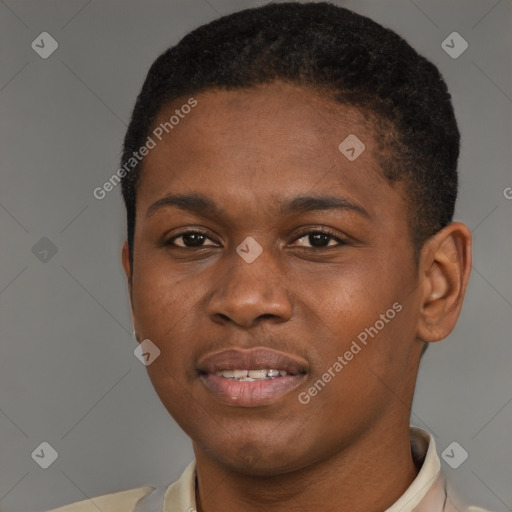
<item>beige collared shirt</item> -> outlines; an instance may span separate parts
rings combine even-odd
[[[437,454],[434,440],[430,434],[416,427],[411,427],[411,448],[416,464],[421,467],[417,476],[406,491],[386,512],[487,512],[479,507],[469,507],[456,498],[442,476],[440,460]],[[177,481],[169,486],[155,488],[151,487],[142,487],[135,489],[102,496],[59,508],[51,512],[96,512],[100,510],[104,512],[194,512],[196,507],[195,496],[195,462],[191,462]]]

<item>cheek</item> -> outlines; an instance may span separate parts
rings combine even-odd
[[[312,348],[310,358],[315,361],[315,373],[318,378],[337,361],[338,356],[342,356],[348,363],[342,362],[344,372],[335,372],[347,376],[350,372],[350,382],[360,382],[369,384],[381,375],[399,373],[407,362],[409,350],[415,337],[415,328],[416,316],[415,310],[414,275],[406,268],[373,259],[372,265],[358,264],[346,272],[332,273],[331,279],[322,279],[318,282],[327,283],[309,289],[307,305],[315,311],[316,315],[305,315],[308,330],[317,321],[317,331],[324,334],[317,337],[318,344]]]
[[[398,400],[401,407],[408,402],[408,397],[402,394],[409,367],[410,336],[407,330],[410,323],[406,310],[402,309],[387,323],[372,315],[354,319],[352,325],[347,326],[351,319],[349,315],[344,315],[344,322],[337,323],[340,334],[331,339],[331,343],[318,349],[322,354],[317,353],[316,363],[300,398],[304,408],[303,426],[318,436],[317,442],[329,440],[328,445],[339,441],[348,442],[352,436],[357,437],[367,426],[372,424]]]
[[[141,258],[141,261],[136,263],[132,286],[134,312],[138,320],[148,329],[155,330],[162,328],[170,329],[175,322],[182,317],[197,294],[196,287],[179,278],[161,258]]]
[[[147,369],[157,391],[166,388],[174,395],[176,385],[183,386],[192,376],[187,374],[184,369],[190,370],[190,354],[198,328],[198,318],[204,291],[178,278],[161,265],[152,264],[147,259],[144,265],[140,265],[135,273],[132,285],[134,319],[140,340],[149,339],[160,349],[160,355]]]
[[[342,411],[349,430],[353,428],[357,430],[362,425],[369,424],[393,402],[398,398],[402,403],[407,403],[408,398],[403,391],[409,374],[414,373],[411,356],[415,337],[415,318],[414,299],[396,289],[395,293],[374,294],[363,301],[364,307],[355,310],[341,309],[337,319],[333,319],[330,327],[336,337],[335,343],[324,348],[321,360],[322,364],[316,368],[316,374],[311,377],[309,391],[316,393],[316,388],[321,388],[316,398],[312,398],[312,417],[324,411],[327,425],[335,424],[337,415]],[[330,381],[324,388],[315,384],[320,379]]]
[[[307,293],[299,292],[308,306],[314,309],[326,326],[334,330],[333,334],[337,335],[344,339],[351,336],[355,336],[361,331],[373,325],[395,302],[400,301],[406,286],[406,279],[393,269],[388,268],[377,261],[367,258],[353,264],[332,269],[323,276],[321,270],[316,272],[316,277],[307,284]],[[296,275],[297,281],[300,281],[300,276]],[[387,316],[393,316],[393,311]]]

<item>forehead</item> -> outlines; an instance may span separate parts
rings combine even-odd
[[[397,193],[382,176],[380,161],[373,124],[357,108],[337,103],[308,88],[277,82],[248,89],[210,90],[193,96],[197,104],[193,109],[180,109],[189,98],[183,98],[162,109],[154,126],[151,136],[158,127],[166,126],[159,141],[154,137],[156,145],[145,158],[138,194],[143,203],[161,197],[167,192],[182,193],[201,192],[223,201],[251,199],[267,200],[273,204],[280,196],[311,191],[327,194],[339,189],[348,199],[368,201],[376,214],[382,206],[383,200],[370,200],[380,192],[380,199],[386,199],[386,195]],[[168,121],[174,114],[173,125]]]

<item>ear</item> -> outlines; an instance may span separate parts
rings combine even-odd
[[[472,239],[471,233],[465,224],[458,222],[454,222],[441,230],[430,238],[425,244],[421,251],[419,264],[420,292],[420,307],[417,331],[417,337],[427,342],[435,342],[443,339],[448,336],[453,329],[459,316],[472,267],[471,246]]]
[[[127,240],[125,240],[122,247],[122,252],[121,256],[123,269],[127,279],[128,289],[129,292],[132,324],[134,327],[134,336],[137,341],[138,339],[136,332],[135,321],[135,317],[133,308],[132,291],[132,270],[130,261],[129,248]]]
[[[128,242],[129,241],[125,240],[122,246],[122,252],[121,256],[123,269],[125,274],[127,278],[130,295],[131,298],[131,275],[132,275],[130,259]]]

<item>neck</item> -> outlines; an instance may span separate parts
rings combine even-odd
[[[375,430],[370,429],[354,444],[334,454],[326,460],[318,461],[304,468],[283,474],[267,476],[245,474],[223,466],[196,447],[198,486],[196,498],[198,512],[209,512],[218,510],[251,512],[261,511],[262,507],[269,512],[286,510],[292,512],[320,509],[325,512],[378,512],[388,508],[403,494],[417,475],[410,448],[408,423],[397,424],[393,421],[386,425],[381,425]]]

